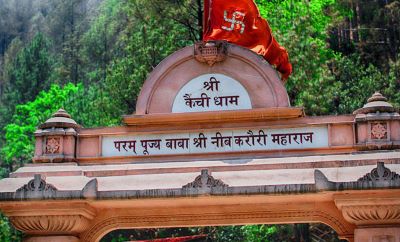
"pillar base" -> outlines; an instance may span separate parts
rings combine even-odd
[[[70,236],[38,236],[36,237],[29,237],[23,240],[23,242],[61,242],[80,242],[79,238],[78,237]]]
[[[355,242],[400,242],[400,227],[391,227],[389,228],[368,228],[356,229],[355,232]]]

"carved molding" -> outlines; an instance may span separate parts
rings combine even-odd
[[[47,137],[46,141],[45,152],[47,154],[59,154],[61,150],[61,137]]]
[[[379,205],[347,206],[342,206],[341,210],[342,210],[343,215],[346,220],[357,225],[373,225],[396,224],[400,224],[400,204],[398,205]]]
[[[51,202],[33,201],[35,202],[7,204],[2,207],[2,212],[8,217],[15,228],[29,235],[76,235],[88,229],[91,222],[96,217],[96,210],[91,207],[88,203],[79,201],[63,202],[59,202],[55,201]]]
[[[223,189],[228,187],[228,185],[223,182],[222,181],[211,176],[211,175],[207,169],[204,169],[198,177],[196,177],[194,181],[183,186],[182,188],[185,189],[206,189],[219,188]]]
[[[373,198],[365,197],[357,197],[355,196],[341,197],[340,196],[335,198],[336,206],[340,209],[342,213],[344,218],[349,222],[357,225],[358,226],[370,226],[374,225],[378,226],[387,225],[393,225],[400,224],[400,200],[396,196],[390,197]]]
[[[213,66],[215,63],[224,61],[226,58],[228,52],[227,49],[227,42],[223,41],[212,41],[210,42],[199,42],[195,44],[194,55],[196,60],[202,63],[205,63],[209,65],[209,66]]]
[[[375,123],[371,123],[371,139],[376,140],[380,140],[387,139],[388,137],[388,124],[385,122],[377,122]]]
[[[54,192],[58,190],[52,185],[47,183],[46,184],[45,178],[41,178],[43,177],[39,174],[36,174],[32,180],[27,183],[29,184],[24,185],[24,186],[17,190],[17,192]]]
[[[354,190],[364,190],[371,189],[384,188],[389,189],[400,188],[400,175],[392,171],[385,166],[384,162],[377,162],[377,168],[375,168],[369,173],[368,173],[354,182],[335,182],[329,181],[327,177],[319,170],[315,170],[315,182],[317,191],[331,191]]]
[[[368,173],[357,181],[361,182],[383,182],[400,180],[400,175],[392,171],[386,167],[385,166],[383,162],[378,162],[377,166],[378,167],[373,169],[370,173]]]
[[[199,226],[212,224],[216,225],[230,223],[239,223],[244,221],[248,222],[263,223],[274,223],[285,220],[287,222],[320,221],[330,226],[336,230],[341,238],[349,238],[353,236],[353,228],[344,221],[328,212],[317,210],[309,211],[293,210],[289,211],[264,211],[242,212],[209,213],[195,214],[182,214],[150,216],[120,215],[122,216],[114,215],[103,218],[94,223],[89,230],[81,235],[82,242],[92,242],[99,241],[104,235],[113,230],[120,228],[143,228],[144,225],[148,227],[183,226]]]
[[[79,199],[93,199],[97,197],[98,191],[98,183],[96,178],[89,181],[82,190],[63,190],[61,191],[51,184],[47,183],[42,175],[38,174],[35,174],[33,179],[23,186],[14,192],[4,193],[0,193],[0,201],[11,201],[34,200],[38,200],[61,199],[66,200]]]
[[[22,216],[10,217],[10,221],[15,227],[17,229],[27,234],[35,235],[36,234],[40,235],[57,234],[61,235],[70,234],[78,234],[84,231],[88,228],[90,224],[90,220],[88,218],[81,215],[45,215],[41,216]]]

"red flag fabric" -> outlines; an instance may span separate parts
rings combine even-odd
[[[282,74],[282,79],[286,80],[292,72],[292,67],[289,60],[287,51],[282,47],[278,43],[272,35],[272,32],[266,20],[261,17],[258,9],[253,0],[205,0],[204,7],[204,24],[203,41],[220,40],[224,40],[250,49],[258,54],[263,56],[270,64],[276,66],[277,70]]]

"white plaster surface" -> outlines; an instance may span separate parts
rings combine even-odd
[[[0,180],[0,191],[3,192],[14,192],[18,189],[22,187],[29,182],[29,181],[34,178],[7,178]]]
[[[55,172],[59,171],[70,172],[68,171],[77,172],[82,171],[82,168],[78,166],[64,166],[61,164],[57,166],[28,166],[22,167],[18,169],[18,172],[36,172],[40,171],[47,172]]]
[[[65,190],[82,190],[89,181],[93,179],[94,178],[90,178],[83,176],[70,176],[66,177],[50,177],[46,178],[46,182],[53,185],[54,186],[60,191]]]
[[[314,184],[314,173],[315,169],[280,169],[276,170],[244,171],[213,172],[211,175],[216,179],[219,179],[230,186],[240,187],[245,186],[281,185],[290,184]],[[201,173],[171,173],[167,174],[136,175],[119,177],[102,177],[98,178],[99,184],[99,190],[105,191],[122,190],[138,190],[157,189],[180,188],[188,183],[193,181]],[[320,169],[327,177],[330,181],[339,182],[345,182],[356,181],[377,166],[361,166],[363,167],[339,168],[330,168]],[[400,174],[400,165],[387,165],[388,168]]]
[[[230,186],[250,186],[273,185],[296,184],[314,184],[314,173],[315,169],[276,169],[274,170],[238,171],[214,172],[211,174],[214,178],[219,179]],[[175,173],[134,175],[122,176],[97,177],[99,187],[99,191],[137,190],[160,189],[167,189],[180,188],[190,182],[194,181],[195,178],[200,175],[200,172],[192,172],[188,173]],[[355,181],[362,177],[377,166],[372,165],[370,166],[347,167],[335,168],[324,168],[320,169],[330,181],[339,182],[346,182]],[[46,178],[46,182],[53,185],[59,190],[81,190],[92,178],[81,176],[67,176],[65,177],[50,177]],[[12,192],[21,187],[32,179],[33,178],[9,178],[0,180],[0,190],[3,192]],[[400,173],[400,164],[390,164],[384,165],[394,172]]]
[[[169,174],[161,174],[141,175],[137,175],[113,177],[102,177],[98,178],[99,186],[99,191],[107,191],[130,190],[137,190],[160,189],[167,189],[180,188],[188,183],[193,181],[200,173],[171,173]]]

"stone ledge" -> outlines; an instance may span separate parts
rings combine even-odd
[[[383,189],[400,189],[400,176],[386,167],[383,163],[378,163],[377,167],[356,181],[348,182],[333,182],[328,180],[323,172],[327,172],[327,170],[309,170],[309,174],[315,173],[314,180],[305,178],[307,174],[302,170],[297,170],[297,179],[299,179],[298,175],[302,173],[303,178],[295,182],[287,180],[279,182],[275,181],[268,186],[267,180],[263,185],[250,184],[249,178],[241,177],[242,181],[238,183],[233,178],[238,179],[237,175],[227,180],[223,173],[216,173],[218,178],[214,177],[208,169],[203,169],[200,175],[193,177],[192,173],[187,174],[186,178],[178,180],[172,187],[164,182],[162,188],[148,189],[148,181],[144,181],[146,188],[140,189],[124,189],[120,185],[119,189],[113,186],[114,182],[125,183],[120,178],[112,180],[103,178],[96,178],[89,180],[82,190],[59,190],[53,185],[46,182],[45,178],[37,174],[34,178],[14,192],[6,192],[0,193],[0,201],[49,200],[94,199],[100,200],[115,199],[128,199],[147,198],[170,197],[186,197],[206,195],[225,196],[235,195],[264,194],[291,194],[314,193],[326,191],[360,190]],[[163,178],[174,177],[174,173],[167,176],[162,176],[152,179],[161,183]],[[108,186],[114,187],[108,191],[104,183],[110,180]],[[249,177],[255,172],[241,172]],[[143,176],[136,176],[136,183]],[[193,179],[187,183],[184,179]],[[262,179],[259,174],[255,179]],[[294,175],[294,173],[287,173]],[[225,177],[221,179],[218,177]]]

